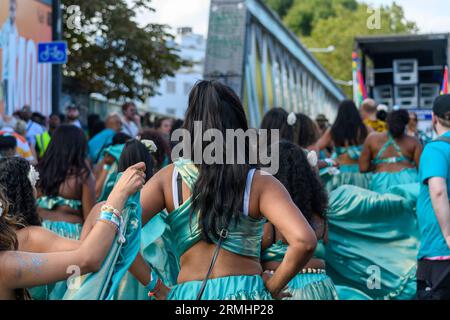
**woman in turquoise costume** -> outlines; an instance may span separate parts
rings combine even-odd
[[[316,173],[309,162],[303,150],[299,147],[289,142],[281,142],[279,143],[280,160],[278,173],[274,176],[286,187],[294,202],[305,216],[316,233],[318,240],[326,240],[326,206],[328,201],[327,196],[319,179]],[[336,290],[332,281],[326,274],[325,269],[325,262],[317,256],[317,250],[315,255],[308,263],[301,272],[294,277],[288,284],[288,290],[291,295],[288,299],[299,300],[333,300],[337,299],[337,295]],[[263,249],[263,253],[261,258],[264,270],[276,270],[282,262],[288,246],[285,241],[282,234],[269,223],[266,223],[262,245]]]
[[[38,170],[40,174],[40,179],[37,186],[38,192],[37,202],[39,215],[43,220],[43,226],[59,235],[73,239],[78,239],[84,222],[95,203],[95,180],[86,160],[87,144],[83,133],[79,128],[69,125],[62,125],[55,131],[46,153],[38,165]]]
[[[86,239],[81,243],[76,243],[72,248],[66,244],[72,240],[62,238],[52,232],[39,227],[20,228],[21,223],[9,214],[8,210],[15,202],[9,203],[9,200],[0,193],[0,289],[0,299],[19,300],[30,299],[27,288],[65,280],[72,274],[66,272],[70,266],[79,266],[81,275],[99,270],[108,254],[119,229],[119,224],[110,212],[103,212],[95,226]],[[115,190],[108,199],[107,204],[119,217],[129,197],[142,187],[144,182],[143,171],[146,165],[140,164],[127,170],[116,185]],[[66,247],[63,249],[61,243]],[[48,250],[43,250],[44,246]]]
[[[362,146],[368,134],[371,130],[363,122],[355,104],[352,100],[346,100],[340,103],[336,119],[332,127],[328,129],[315,145],[314,149],[318,151],[322,150],[331,144],[330,143],[334,144],[335,152],[334,160],[339,164],[339,170],[340,174],[334,175],[327,174],[323,175],[327,190],[331,191],[344,184],[350,184],[359,186],[364,188],[368,187],[370,180],[370,175],[359,173],[359,168],[358,161],[362,150]]]
[[[422,151],[422,145],[417,139],[406,134],[406,127],[409,121],[409,116],[407,110],[398,110],[390,113],[387,118],[388,132],[384,133],[373,133],[366,139],[359,163],[361,172],[367,172],[371,171],[375,172],[372,177],[369,187],[370,190],[381,193],[387,192],[390,187],[403,184],[411,184],[417,182],[417,169]]]
[[[234,151],[232,159],[234,164],[225,165],[215,162],[195,164],[190,159],[180,158],[153,176],[141,192],[141,202],[144,224],[165,208],[169,213],[167,219],[175,237],[175,243],[181,266],[177,284],[168,292],[168,299],[177,300],[182,299],[191,300],[199,298],[209,300],[242,299],[268,299],[284,297],[284,287],[306,264],[313,254],[317,240],[313,231],[282,185],[271,175],[263,174],[249,165],[248,154],[244,156],[244,164],[237,164],[237,156]],[[209,144],[201,141],[201,135],[195,135],[199,122],[203,132],[213,128],[225,137],[226,129],[248,129],[245,113],[239,98],[230,88],[216,81],[199,81],[191,91],[184,126],[185,131],[193,140],[185,137],[183,154],[187,157],[190,150],[208,151]],[[265,217],[285,236],[289,247],[282,262],[274,275],[264,274],[260,262],[261,244]],[[167,288],[160,286],[150,293],[163,300],[167,293]],[[215,149],[225,151],[222,155],[226,155],[226,146],[217,144]],[[148,276],[140,282],[150,282],[150,272],[141,272]],[[249,142],[238,146],[248,152]]]

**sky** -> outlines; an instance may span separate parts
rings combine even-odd
[[[152,0],[152,6],[157,10],[154,14],[143,16],[139,16],[139,21],[144,22],[153,22],[171,25],[175,31],[177,27],[188,26],[192,27],[194,32],[207,36],[209,8],[210,0]],[[418,24],[420,31],[425,33],[436,32],[450,32],[450,0],[395,0],[397,4],[403,5],[407,19],[414,21]],[[376,5],[390,5],[394,0],[364,0],[364,2]]]

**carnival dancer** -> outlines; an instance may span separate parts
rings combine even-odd
[[[248,157],[244,164],[237,164],[237,154],[233,155],[234,164],[196,164],[189,158],[180,158],[171,165],[159,171],[146,185],[141,194],[141,201],[144,224],[161,211],[167,209],[169,213],[167,220],[173,231],[181,266],[178,282],[170,291],[167,299],[204,299],[211,300],[234,299],[276,299],[285,297],[284,288],[288,283],[309,261],[314,251],[317,240],[313,231],[282,185],[271,175],[264,174],[250,166]],[[200,81],[191,91],[184,127],[194,140],[184,139],[185,147],[205,149],[206,144],[199,140],[199,136],[194,136],[194,129],[201,120],[203,130],[217,128],[225,138],[226,129],[248,129],[245,113],[238,97],[230,88],[216,81]],[[261,244],[265,219],[266,217],[284,236],[289,245],[283,261],[272,276],[265,274],[264,279],[260,260]],[[157,286],[150,292],[158,298],[164,298],[166,291],[160,292],[165,286]],[[218,147],[226,154],[226,146],[222,145]],[[147,281],[151,278],[148,272]],[[248,147],[248,141],[244,144]]]
[[[87,147],[86,140],[82,131],[74,125],[62,125],[55,132],[44,156],[37,167],[41,177],[37,185],[38,193],[37,203],[39,216],[43,219],[43,226],[62,236],[74,239],[79,238],[83,223],[87,218],[91,209],[95,204],[95,179],[87,163],[86,157]]]
[[[390,187],[402,184],[408,184],[417,182],[417,169],[422,151],[422,145],[417,139],[406,134],[406,127],[409,121],[409,116],[407,110],[398,110],[390,113],[387,118],[388,132],[382,133],[373,133],[366,139],[362,153],[359,161],[360,171],[363,172],[375,171],[368,189],[381,193],[387,192]]]
[[[60,250],[53,253],[35,253],[19,251],[20,241],[16,230],[20,228],[20,224],[8,212],[9,204],[6,198],[0,193],[0,269],[0,299],[21,300],[30,298],[26,288],[47,284],[66,279],[72,274],[66,272],[69,266],[78,265],[82,274],[98,271],[109,251],[119,229],[119,218],[115,218],[116,214],[120,216],[125,204],[129,197],[142,187],[144,181],[143,176],[144,164],[139,164],[127,170],[117,184],[114,191],[107,200],[108,208],[113,208],[114,213],[105,210],[101,215],[89,236],[76,248],[69,249],[65,251]],[[39,228],[28,230],[27,237],[34,239],[33,244],[38,246],[39,239],[45,238],[50,239],[55,248],[59,245],[58,236],[53,233]],[[42,237],[42,232],[47,235]]]
[[[281,141],[279,145],[280,159],[279,170],[275,176],[285,187],[291,196],[294,202],[304,215],[316,233],[317,239],[326,241],[327,236],[326,217],[327,196],[320,180],[312,166],[308,161],[305,152],[299,147],[287,141]],[[291,280],[288,285],[288,291],[292,296],[286,299],[300,300],[337,300],[337,292],[331,279],[325,273],[325,262],[318,255],[325,256],[316,249],[315,255],[307,264],[302,271]],[[281,263],[288,248],[283,236],[271,223],[266,223],[264,230],[264,235],[262,245],[263,253],[261,258],[264,270],[276,271]]]
[[[358,161],[361,154],[363,144],[368,134],[372,130],[364,124],[354,102],[350,100],[345,100],[340,103],[336,119],[332,127],[328,129],[315,145],[314,148],[317,151],[323,150],[332,143],[334,144],[335,152],[334,160],[338,163],[340,175],[326,175],[327,179],[323,180],[326,182],[326,188],[329,192],[344,184],[356,185],[364,188],[368,187],[370,180],[370,175],[366,174],[361,174],[359,171]]]

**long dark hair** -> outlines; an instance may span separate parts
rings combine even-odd
[[[265,114],[260,127],[262,129],[269,130],[273,130],[275,129],[280,130],[280,139],[292,141],[293,137],[293,128],[287,123],[288,113],[284,109],[280,108],[273,108]],[[270,132],[268,132],[268,138],[270,138]],[[270,145],[270,140],[269,143]]]
[[[296,205],[301,211],[310,224],[314,213],[325,219],[327,207],[328,198],[324,188],[318,176],[309,163],[306,155],[302,148],[288,141],[281,141],[279,145],[280,160],[279,165],[279,170],[275,176],[285,187],[290,194],[292,199]]]
[[[91,173],[86,161],[87,143],[83,131],[77,127],[72,125],[62,125],[54,131],[51,141],[45,154],[38,166],[38,170],[40,174],[40,179],[38,183],[38,189],[46,196],[58,196],[61,184],[70,176],[80,177],[81,181],[85,181]]]
[[[155,144],[158,150],[152,155],[156,161],[156,166],[155,170],[157,171],[161,169],[166,159],[170,162],[171,154],[171,149],[169,144],[167,140],[158,132],[154,129],[144,129],[140,134],[141,140],[152,140]]]
[[[136,164],[140,162],[144,162],[146,166],[146,177],[145,181],[148,181],[153,175],[153,159],[149,151],[144,144],[137,140],[133,139],[126,142],[118,162],[118,172],[124,172],[127,168]]]
[[[407,110],[402,109],[391,112],[388,116],[387,119],[387,124],[390,135],[395,138],[399,138],[405,134],[405,129],[409,122],[409,115]]]
[[[315,144],[319,138],[319,129],[317,124],[310,118],[306,115],[302,113],[295,114],[297,119],[294,128],[294,142],[298,145],[303,148],[307,148]]]
[[[346,146],[346,144],[351,145],[361,145],[364,141],[368,134],[368,130],[362,120],[357,108],[355,104],[352,100],[345,100],[340,103],[338,112],[337,117],[331,129],[331,134],[334,142],[336,146]]]
[[[0,203],[3,210],[2,214],[0,217],[0,252],[5,251],[18,251],[19,243],[17,237],[16,231],[24,226],[18,222],[15,218],[10,216],[9,210],[11,205],[6,196],[4,192],[4,189],[0,187]],[[28,291],[25,289],[15,289],[16,300],[29,300],[30,298]]]
[[[0,159],[0,186],[3,188],[5,196],[10,205],[9,210],[9,214],[26,226],[40,226],[41,222],[37,212],[36,201],[33,188],[28,178],[29,173],[31,168],[29,162],[22,158],[16,157],[12,157],[8,158]]]
[[[212,237],[217,238],[220,230],[233,220],[237,224],[242,213],[243,196],[245,188],[247,175],[250,168],[248,161],[248,156],[246,152],[244,164],[237,164],[236,140],[235,142],[234,164],[206,164],[202,161],[199,166],[199,176],[192,191],[193,209],[200,212],[200,216],[203,236],[206,241],[211,242]],[[191,135],[190,147],[193,151],[195,146],[203,151],[209,143],[202,141],[202,137],[195,136],[194,126],[195,121],[201,121],[203,133],[210,129],[215,129],[220,131],[225,138],[227,129],[248,131],[248,126],[245,113],[240,100],[233,90],[227,86],[217,81],[199,81],[189,94],[189,105],[186,113],[184,127]],[[249,151],[247,138],[244,145],[238,147]],[[224,157],[228,159],[225,144],[222,149]]]

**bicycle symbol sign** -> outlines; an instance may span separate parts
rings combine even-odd
[[[38,62],[41,63],[64,64],[67,63],[67,42],[63,41],[56,41],[54,42],[38,43]]]

